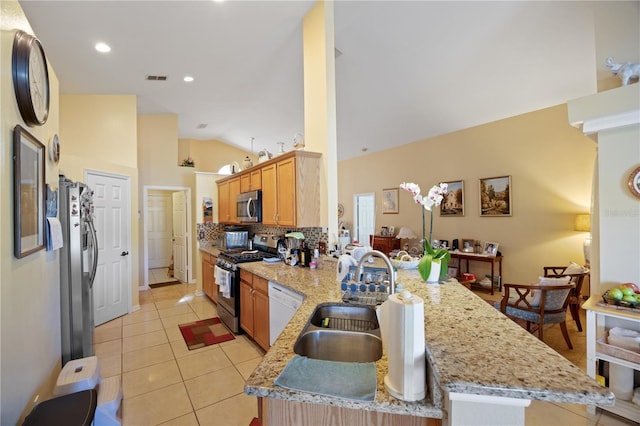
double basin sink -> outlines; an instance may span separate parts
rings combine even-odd
[[[298,337],[294,345],[294,352],[299,355],[321,360],[351,362],[374,362],[382,358],[382,343],[379,326],[375,309],[371,306],[353,305],[338,303],[324,303],[317,306]]]

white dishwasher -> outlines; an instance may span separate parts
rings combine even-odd
[[[269,289],[269,310],[270,332],[270,345],[272,345],[300,306],[303,300],[303,296],[276,283],[269,281],[268,285]]]

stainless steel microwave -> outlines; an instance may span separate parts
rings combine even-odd
[[[245,223],[260,223],[262,219],[262,192],[259,190],[238,194],[236,202],[236,213],[238,221]]]

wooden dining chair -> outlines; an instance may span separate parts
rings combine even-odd
[[[557,278],[569,276],[571,281],[575,286],[570,293],[568,301],[568,306],[572,317],[576,324],[578,331],[582,333],[582,327],[579,314],[582,298],[581,291],[585,277],[590,273],[589,269],[575,264],[572,264],[568,266],[547,266],[543,267],[544,271],[544,277],[553,278]],[[581,270],[583,272],[573,272]]]
[[[564,338],[569,348],[573,349],[566,325],[566,313],[569,293],[576,286],[572,283],[557,285],[549,285],[533,284],[529,285],[515,284],[504,284],[504,294],[502,300],[493,305],[509,317],[525,320],[527,331],[532,332],[531,324],[537,324],[538,338],[543,341],[544,324],[559,324]]]

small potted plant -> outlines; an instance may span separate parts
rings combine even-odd
[[[195,167],[195,164],[192,158],[189,155],[189,157],[183,160],[181,164],[182,167]]]

